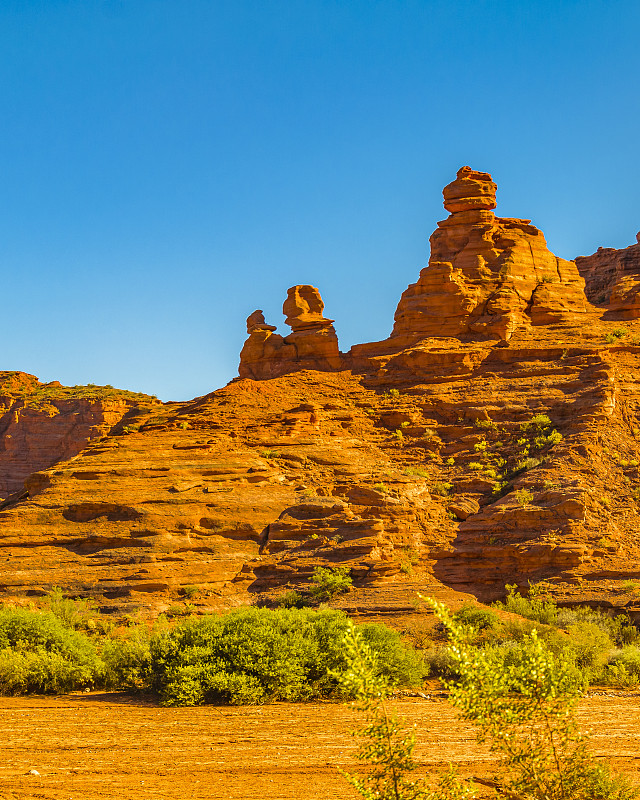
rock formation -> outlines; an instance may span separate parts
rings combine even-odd
[[[609,312],[619,319],[635,319],[640,317],[640,232],[637,236],[638,243],[624,249],[600,248],[591,256],[575,258],[575,263],[586,284],[585,292],[591,302],[609,305]]]
[[[200,612],[274,598],[287,587],[305,590],[316,566],[346,565],[359,588],[344,600],[355,614],[413,614],[415,590],[442,597],[498,598],[507,584],[548,580],[558,601],[608,604],[640,618],[640,601],[625,585],[640,575],[640,346],[640,324],[632,291],[640,278],[640,243],[623,250],[602,250],[574,264],[551,255],[540,232],[526,220],[494,217],[496,186],[487,174],[463,168],[443,193],[449,216],[432,236],[430,264],[400,300],[393,334],[385,341],[356,346],[343,355],[317,289],[307,285],[292,286],[282,309],[293,332],[281,337],[259,309],[249,316],[238,379],[202,398],[163,405],[121,393],[95,395],[7,372],[2,387],[6,487],[16,488],[27,471],[26,491],[0,506],[1,595],[19,601],[61,585],[69,595],[94,597],[103,609],[125,614],[140,609],[156,614],[179,602],[186,586],[197,585]],[[629,314],[622,332],[615,316]]]
[[[292,333],[285,337],[275,334],[275,326],[266,325],[261,311],[254,312],[247,319],[247,330],[249,337],[244,344],[240,357],[239,376],[260,379],[272,378],[289,372],[307,369],[326,371],[340,369],[342,365],[337,336],[331,320],[322,316],[324,305],[318,289],[309,285],[298,285],[290,288],[283,306],[286,322],[292,329]]]
[[[138,413],[160,403],[153,397],[103,387],[64,387],[58,382],[42,384],[34,376],[20,372],[0,372],[0,498],[23,490],[25,479],[32,473],[49,467],[58,461],[75,456],[93,439],[104,436],[126,417],[129,423],[133,424]]]
[[[417,283],[410,286],[402,296],[397,309],[391,340],[404,347],[422,339],[434,337],[483,338],[509,340],[518,327],[562,322],[585,311],[586,303],[582,281],[573,263],[557,258],[547,248],[543,234],[526,219],[498,218],[494,215],[496,186],[489,174],[462,167],[457,174],[457,179],[443,189],[445,209],[451,213],[431,236],[431,256]]]

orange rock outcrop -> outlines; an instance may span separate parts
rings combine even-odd
[[[575,258],[577,267],[586,283],[586,293],[591,302],[607,305],[610,314],[622,320],[640,318],[640,232],[637,236],[638,243],[619,250],[612,248],[598,248],[597,252],[590,256]]]
[[[443,192],[449,216],[432,235],[430,263],[401,298],[392,335],[385,341],[358,345],[341,355],[333,325],[314,286],[292,286],[282,309],[293,332],[280,337],[259,310],[249,315],[238,380],[192,402],[131,408],[114,426],[111,420],[71,459],[63,444],[26,480],[27,496],[10,498],[0,510],[0,552],[5,559],[0,588],[5,596],[24,597],[60,585],[70,594],[95,597],[104,609],[161,611],[178,601],[185,586],[196,585],[202,611],[272,597],[287,587],[306,588],[315,566],[347,565],[359,589],[347,600],[359,614],[409,607],[416,589],[433,594],[456,590],[487,600],[502,595],[505,584],[546,580],[559,600],[612,604],[640,617],[640,602],[623,586],[640,575],[640,377],[640,324],[631,299],[621,308],[622,282],[635,279],[639,245],[568,262],[549,253],[542,235],[529,221],[494,216],[496,186],[489,175],[465,167]],[[28,453],[34,432],[24,413],[17,424],[23,431],[19,453]],[[621,330],[619,313],[629,314]]]
[[[80,452],[90,440],[105,435],[127,416],[133,421],[139,410],[157,404],[154,398],[104,387],[63,387],[57,382],[42,384],[34,376],[19,372],[0,372],[0,498],[23,490],[25,480],[32,472],[49,467],[58,461],[70,458]]]
[[[283,306],[283,312],[286,316],[285,323],[292,328],[292,333],[285,337],[275,334],[276,326],[265,325],[261,310],[254,312],[247,320],[247,329],[249,336],[242,349],[240,357],[239,376],[257,379],[268,379],[290,372],[304,369],[327,370],[339,370],[343,365],[333,321],[322,316],[324,304],[317,288],[307,285],[298,285],[290,288]]]
[[[421,339],[435,337],[456,337],[468,340],[482,338],[508,341],[517,328],[565,321],[586,310],[583,284],[574,263],[555,257],[548,249],[543,234],[527,220],[496,217],[492,210],[496,207],[496,185],[488,174],[461,167],[455,180],[444,189],[444,206],[450,213],[431,237],[431,254],[428,266],[421,271],[419,280],[405,291],[397,308],[391,340],[404,348]]]

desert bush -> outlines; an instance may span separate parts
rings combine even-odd
[[[609,661],[604,672],[603,682],[609,685],[616,686],[623,688],[631,688],[637,686],[640,682],[640,647],[633,645],[629,645],[613,650],[609,655]]]
[[[317,566],[314,570],[313,576],[311,580],[311,593],[314,598],[319,601],[326,601],[330,600],[339,594],[347,592],[352,588],[353,581],[350,575],[350,568],[345,566],[332,568],[325,568]]]
[[[508,593],[505,602],[496,602],[494,607],[546,624],[554,624],[559,610],[553,600],[545,596],[543,591],[539,586],[532,584],[529,590],[529,597],[524,597],[520,594],[516,585],[509,585],[505,586]]]
[[[530,490],[524,489],[519,489],[514,492],[514,496],[519,505],[524,508],[532,502],[534,495]]]
[[[637,791],[588,753],[586,740],[578,731],[575,718],[575,705],[581,693],[581,684],[573,666],[554,656],[533,631],[526,641],[512,644],[510,648],[475,648],[468,638],[469,629],[456,622],[442,604],[427,600],[448,632],[451,643],[450,655],[455,665],[456,678],[447,682],[450,702],[460,711],[462,717],[476,725],[480,742],[487,742],[499,759],[494,789],[502,796],[535,800],[626,800],[637,797]],[[370,767],[364,776],[344,774],[350,784],[367,800],[458,800],[477,796],[473,787],[459,779],[453,767],[441,777],[439,785],[431,789],[424,779],[413,780],[415,732],[403,728],[403,721],[387,709],[388,686],[376,671],[375,656],[351,624],[344,641],[350,669],[343,673],[342,683],[357,699],[357,707],[367,715],[367,723],[358,733],[366,740],[357,757]]]
[[[309,599],[299,592],[295,590],[289,590],[275,600],[276,607],[287,609],[285,608],[303,608],[309,605]]]
[[[84,634],[66,627],[62,621],[51,612],[36,612],[23,609],[1,608],[0,613],[0,694],[59,693],[90,686],[103,681],[104,666],[91,640]]]
[[[144,655],[138,673],[144,687],[157,692],[165,705],[196,705],[215,702],[242,704],[279,700],[292,701],[334,696],[338,691],[338,677],[346,665],[342,640],[348,623],[346,614],[330,609],[315,610],[299,609],[276,610],[249,608],[218,616],[204,617],[152,635],[149,644],[149,656]],[[379,669],[388,679],[403,685],[414,685],[422,681],[427,669],[418,653],[402,644],[399,634],[381,625],[364,625],[360,633],[377,654]]]
[[[130,629],[125,636],[108,639],[102,647],[101,657],[105,665],[105,683],[108,688],[133,689],[143,689],[146,684],[146,679],[150,664],[150,632],[144,625]]]
[[[453,618],[457,624],[469,627],[479,631],[495,628],[499,621],[498,615],[492,610],[474,605],[470,603],[465,603],[460,609],[453,614]]]
[[[52,613],[62,621],[65,626],[74,629],[87,628],[93,609],[93,603],[91,599],[73,599],[65,597],[62,589],[58,587],[54,587],[45,597],[45,605]]]

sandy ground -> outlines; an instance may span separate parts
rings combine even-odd
[[[93,694],[52,698],[0,698],[0,799],[43,798],[47,800],[89,800],[96,798],[171,798],[177,800],[321,800],[356,797],[339,773],[337,768],[356,769],[357,742],[348,732],[359,723],[357,712],[338,704],[278,704],[254,707],[161,708],[124,694]],[[397,702],[398,711],[419,727],[417,756],[423,770],[434,772],[447,760],[458,763],[463,774],[491,775],[492,758],[486,749],[476,744],[472,729],[458,722],[454,712],[444,700],[415,699]],[[600,695],[585,699],[580,708],[581,725],[591,731],[594,751],[613,760],[615,766],[640,783],[640,695]],[[40,775],[26,774],[34,768]]]

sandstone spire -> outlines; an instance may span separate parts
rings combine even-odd
[[[494,215],[496,186],[488,173],[475,171],[466,165],[458,171],[457,178],[443,190],[445,209],[451,212],[432,235],[429,265],[421,271],[419,280],[404,292],[397,309],[391,338],[401,347],[428,337],[486,338],[508,340],[518,327],[564,321],[571,315],[586,310],[586,302],[582,281],[574,263],[558,258],[548,250],[543,234],[526,219],[501,218]]]

